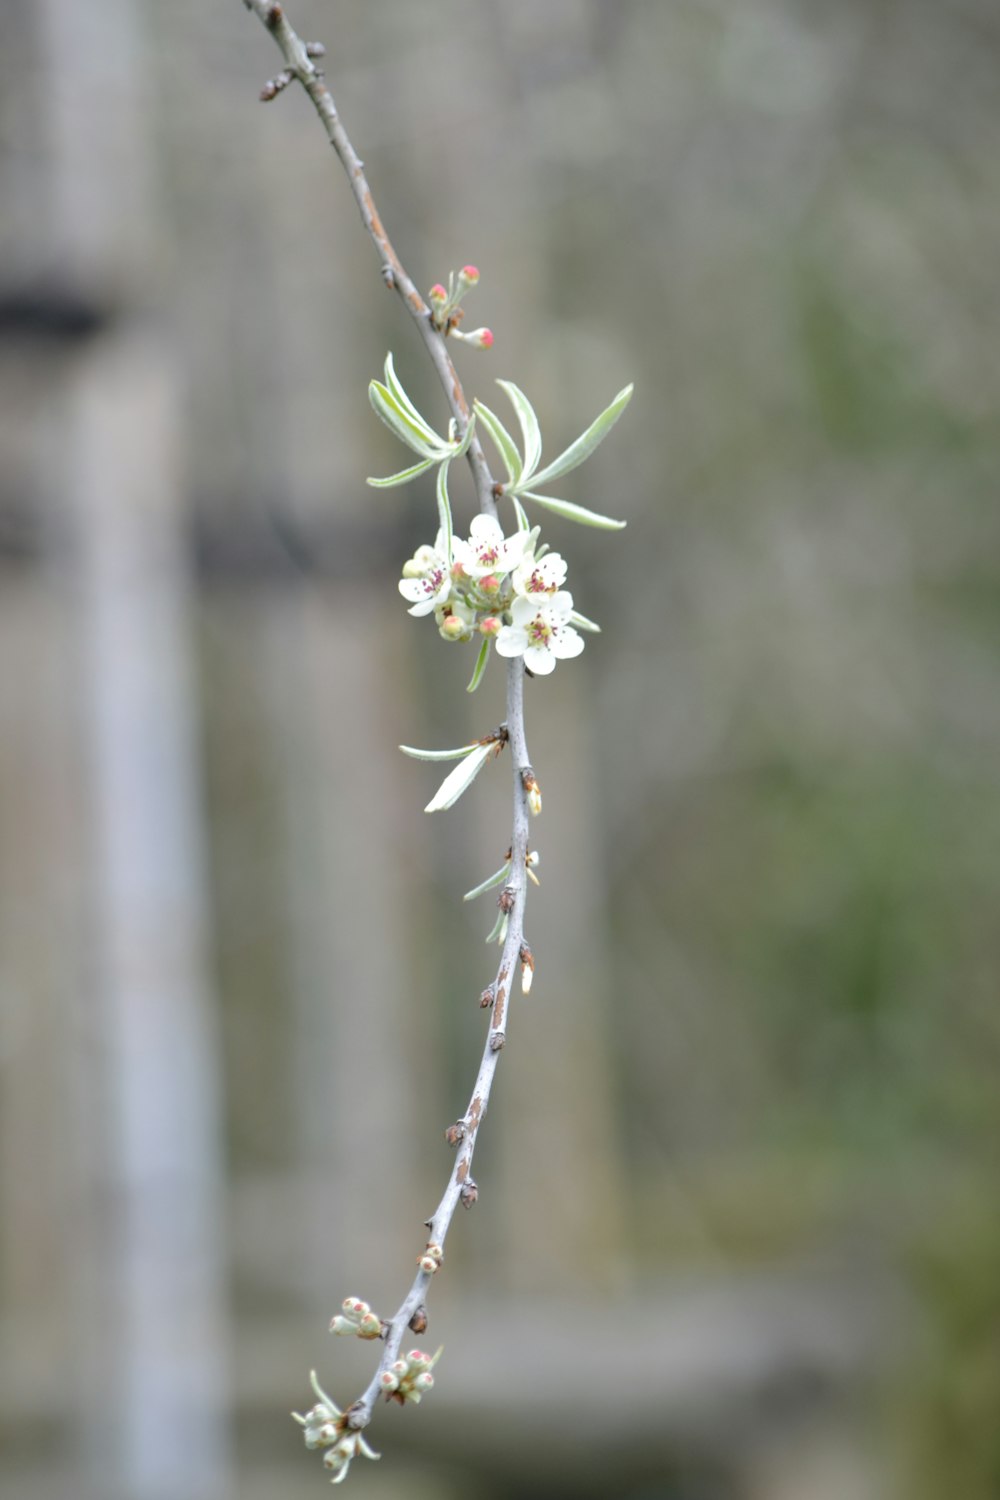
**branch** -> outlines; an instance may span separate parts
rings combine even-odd
[[[345,1412],[346,1425],[355,1431],[368,1426],[383,1376],[397,1359],[402,1341],[411,1322],[419,1325],[429,1285],[441,1260],[445,1241],[458,1203],[471,1207],[478,1193],[470,1172],[478,1131],[488,1107],[491,1089],[505,1040],[511,984],[520,962],[527,980],[533,962],[523,938],[529,817],[528,792],[536,786],[526,746],[523,709],[524,662],[520,656],[508,660],[506,697],[507,737],[513,764],[513,813],[510,875],[499,902],[509,921],[495,982],[484,992],[483,1003],[491,1007],[491,1018],[479,1070],[466,1112],[445,1134],[458,1153],[444,1193],[428,1224],[429,1240],[413,1284],[385,1331],[381,1362],[364,1394]],[[464,435],[471,411],[442,333],[432,322],[431,312],[403,266],[383,226],[359,158],[341,122],[332,96],[314,60],[323,49],[303,42],[288,22],[282,6],[263,0],[244,0],[273,36],[285,59],[286,69],[266,86],[261,97],[272,98],[294,78],[304,87],[345,170],[364,223],[380,257],[384,282],[399,293],[421,336],[436,369],[460,435]],[[473,438],[467,453],[481,512],[496,517],[495,484],[478,440]]]
[[[284,57],[287,72],[299,81],[308,95],[343,166],[363,221],[379,256],[386,285],[396,290],[413,318],[437,372],[450,409],[463,436],[470,416],[469,406],[442,333],[432,324],[430,311],[417,288],[405,270],[385,230],[364,173],[364,167],[343,126],[322,72],[316,66],[313,58],[323,50],[303,42],[288,22],[282,5],[265,0],[243,0],[247,8],[253,11],[273,36]],[[475,437],[467,450],[481,511],[492,516],[496,514],[492,480],[481,445]],[[262,90],[269,100],[284,86],[283,73]]]

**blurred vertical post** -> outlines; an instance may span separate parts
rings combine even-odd
[[[157,220],[148,60],[132,0],[42,0],[38,17],[47,146],[48,279],[94,307],[94,334],[66,363],[59,481],[72,544],[69,558],[89,813],[91,949],[86,955],[85,1065],[74,1070],[89,1092],[80,1096],[81,1231],[75,1251],[83,1342],[84,1489],[118,1500],[219,1500],[229,1487],[222,1236],[223,1204],[216,1049],[204,955],[204,861],[200,831],[197,733],[183,516],[178,389],[167,330],[153,305],[165,248]]]

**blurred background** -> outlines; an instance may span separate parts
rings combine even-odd
[[[632,378],[638,394],[612,438],[558,493],[630,521],[613,537],[547,519],[580,609],[604,625],[580,659],[527,686],[528,739],[545,798],[528,929],[539,965],[531,1000],[518,1002],[476,1164],[480,1204],[455,1224],[424,1343],[447,1349],[425,1406],[379,1412],[371,1440],[386,1456],[348,1481],[368,1497],[628,1496],[628,1500],[983,1500],[1000,1495],[1000,782],[1000,511],[999,504],[1000,14],[992,0],[379,0],[294,0],[292,23],[327,46],[330,83],[404,265],[423,289],[469,260],[483,271],[467,317],[496,331],[492,353],[455,352],[466,387],[503,413],[496,375],[528,392],[554,455]],[[370,1378],[371,1350],[325,1332],[346,1293],[389,1315],[400,1300],[451,1164],[442,1131],[465,1107],[482,1043],[491,897],[464,908],[459,895],[500,864],[508,840],[509,771],[503,762],[445,816],[422,814],[441,772],[401,758],[397,744],[458,745],[503,717],[503,672],[466,697],[472,654],[408,618],[395,588],[401,564],[434,530],[431,486],[376,493],[363,482],[404,462],[365,396],[390,347],[409,390],[439,427],[446,409],[403,308],[385,289],[346,184],[304,95],[256,102],[280,55],[239,1],[6,0],[0,66],[0,986],[0,1487],[19,1500],[304,1500],[326,1481],[286,1413],[307,1406],[310,1365],[345,1404]],[[472,516],[471,486],[456,475],[456,515]]]

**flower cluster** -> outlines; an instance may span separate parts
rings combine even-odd
[[[306,1414],[292,1413],[294,1418],[304,1430],[305,1445],[309,1450],[324,1449],[323,1464],[333,1475],[332,1483],[340,1483],[346,1478],[351,1461],[359,1455],[376,1461],[380,1456],[368,1444],[360,1432],[349,1430],[344,1415],[318,1384],[315,1372],[311,1372],[311,1382],[319,1400]]]
[[[422,1397],[434,1384],[433,1368],[443,1351],[440,1347],[432,1357],[415,1348],[404,1357],[397,1360],[379,1376],[379,1384],[387,1399],[395,1400],[400,1404],[413,1403],[418,1405]]]
[[[349,1297],[343,1300],[341,1312],[334,1316],[330,1324],[330,1331],[338,1335],[352,1335],[369,1340],[381,1337],[383,1325],[377,1314],[373,1312],[368,1304],[360,1299]]]
[[[538,546],[538,529],[520,530],[506,539],[498,520],[481,514],[472,521],[469,539],[452,538],[450,559],[445,532],[439,532],[433,546],[422,546],[404,566],[399,591],[410,604],[409,613],[415,616],[434,615],[441,636],[450,641],[470,641],[475,634],[494,641],[499,655],[506,657],[523,656],[525,664],[536,676],[552,673],[557,660],[578,656],[585,644],[574,625],[594,628],[574,612],[572,595],[562,588],[568,570],[562,556]]]

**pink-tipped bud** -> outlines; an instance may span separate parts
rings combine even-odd
[[[488,574],[479,580],[480,590],[488,595],[493,595],[499,592],[501,585],[500,579],[495,574]]]
[[[445,614],[439,627],[439,633],[447,640],[459,640],[466,633],[467,627],[464,621],[454,614]]]
[[[429,1370],[425,1370],[414,1378],[413,1385],[414,1390],[425,1391],[431,1389],[434,1384],[434,1376]]]
[[[433,1275],[438,1270],[440,1262],[429,1255],[424,1255],[419,1259],[418,1263],[420,1270],[429,1275]]]
[[[379,1381],[380,1389],[388,1394],[395,1392],[398,1389],[399,1381],[396,1375],[389,1370],[382,1372]]]
[[[429,295],[429,300],[435,304],[442,305],[447,301],[448,295],[447,291],[443,285],[438,283],[430,288]]]
[[[368,1311],[360,1320],[357,1326],[358,1335],[364,1339],[375,1339],[380,1336],[382,1326],[381,1321],[376,1313]]]
[[[494,336],[492,332],[489,328],[480,328],[465,335],[465,341],[482,350],[487,350],[492,347],[494,340]]]
[[[502,621],[500,617],[496,616],[486,616],[480,622],[478,628],[481,634],[488,637],[493,637],[497,635],[502,627]]]
[[[393,1363],[391,1367],[391,1373],[399,1379],[401,1379],[409,1373],[409,1367],[406,1360],[400,1359]]]
[[[412,1349],[406,1357],[408,1365],[411,1370],[418,1370],[428,1368],[431,1362],[430,1356],[418,1349]]]
[[[477,267],[471,264],[463,267],[459,273],[459,280],[468,286],[472,287],[478,284],[480,277],[480,273]]]

